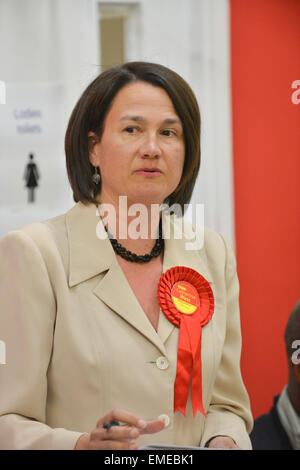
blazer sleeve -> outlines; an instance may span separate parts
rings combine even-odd
[[[52,346],[56,315],[56,301],[45,262],[36,244],[24,230],[19,230],[8,233],[0,242],[0,340],[4,342],[6,353],[6,364],[0,364],[0,449],[73,449],[82,432],[75,432],[61,428],[51,429],[46,423],[47,379],[47,370],[51,358]]]
[[[218,435],[230,436],[241,449],[252,449],[249,434],[253,426],[253,420],[250,409],[250,405],[248,395],[242,380],[240,368],[241,344],[241,335],[239,305],[239,283],[236,270],[236,263],[234,253],[228,242],[221,236],[225,244],[226,256],[225,274],[226,290],[226,333],[221,358],[214,385],[211,401],[205,422],[205,426],[200,445],[205,446],[209,440]]]

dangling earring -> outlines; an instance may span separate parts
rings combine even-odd
[[[92,179],[93,183],[98,184],[99,184],[101,179],[100,172],[98,174],[98,167],[95,167],[95,172],[92,176]]]

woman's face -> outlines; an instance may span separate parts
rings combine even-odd
[[[118,204],[119,195],[128,196],[128,204],[139,203],[149,204],[154,203],[160,204],[173,192],[180,182],[183,168],[185,151],[183,130],[182,125],[171,100],[165,90],[145,82],[134,82],[125,86],[118,92],[106,117],[104,129],[101,140],[93,145],[90,155],[90,160],[93,165],[100,168],[102,184],[99,202]],[[93,133],[89,133],[90,138],[95,135]]]

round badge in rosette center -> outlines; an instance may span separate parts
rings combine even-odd
[[[199,295],[197,289],[193,285],[188,282],[184,281],[179,281],[174,284],[171,291],[171,297],[174,305],[178,311],[184,314],[191,315],[196,311],[200,304],[200,300]]]

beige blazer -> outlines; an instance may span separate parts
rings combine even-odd
[[[215,309],[212,319],[202,330],[202,362],[203,402],[207,415],[205,419],[199,412],[193,417],[190,396],[185,417],[178,411],[174,414],[173,407],[174,382],[176,374],[178,330],[160,311],[158,331],[153,328],[132,291],[121,269],[108,239],[100,240],[95,232],[100,227],[95,205],[78,203],[65,214],[41,223],[34,223],[8,233],[0,242],[0,339],[6,344],[6,364],[0,364],[0,449],[73,449],[80,435],[95,428],[97,420],[113,408],[123,408],[148,420],[164,415],[169,424],[160,433],[142,436],[136,441],[141,445],[149,443],[202,446],[214,435],[230,435],[242,449],[252,448],[248,436],[253,426],[248,397],[242,381],[239,367],[241,343],[238,296],[239,288],[233,252],[223,237],[209,229],[205,231],[205,247],[196,251],[186,251],[186,241],[172,238],[174,222],[171,218],[171,239],[166,239],[163,266],[164,271],[175,265],[187,266],[197,270],[210,282],[215,297]]]

